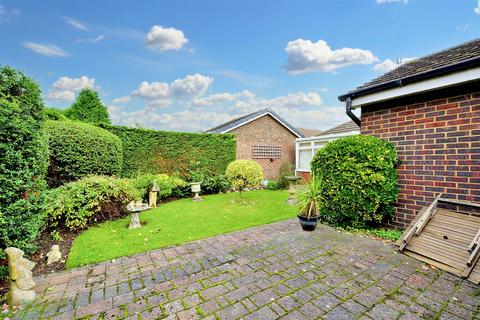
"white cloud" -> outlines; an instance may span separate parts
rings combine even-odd
[[[105,39],[105,36],[103,35],[99,35],[95,37],[81,38],[76,39],[75,42],[80,43],[84,42],[91,43],[96,43],[101,41]]]
[[[168,98],[169,92],[169,87],[168,83],[162,82],[151,82],[143,81],[140,85],[138,89],[133,92],[132,95],[140,98],[148,100],[152,100],[164,98]]]
[[[112,103],[120,104],[127,103],[131,100],[130,96],[122,96],[124,97],[120,97],[112,100]]]
[[[83,76],[79,78],[62,77],[55,81],[51,88],[49,90],[47,97],[49,100],[68,101],[73,101],[77,92],[85,88],[95,88],[95,79],[86,77],[88,76]]]
[[[203,107],[221,106],[226,102],[230,102],[240,98],[249,98],[254,97],[254,94],[247,90],[237,93],[232,94],[227,92],[222,93],[212,94],[208,96],[197,98],[192,101],[192,106]]]
[[[9,18],[20,15],[21,11],[19,9],[15,8],[14,8],[10,10],[1,4],[0,5],[0,21],[10,20],[9,19]]]
[[[81,22],[73,18],[69,17],[63,17],[64,21],[76,29],[80,30],[89,31],[89,29]]]
[[[408,3],[408,0],[376,0],[377,3],[380,4],[393,3],[398,2],[402,2],[406,4]]]
[[[474,8],[474,12],[480,15],[480,0],[478,0],[477,5],[477,6],[478,7]]]
[[[371,64],[379,60],[371,51],[367,50],[352,48],[344,48],[333,50],[329,47],[326,41],[320,40],[313,42],[309,40],[298,39],[287,43],[285,50],[287,57],[287,62],[285,68],[288,73],[293,74],[298,74],[321,71],[326,72],[332,72],[339,68],[355,64]]]
[[[383,72],[387,72],[392,70],[399,66],[416,59],[417,58],[403,58],[396,62],[395,62],[389,59],[386,59],[380,63],[374,65],[373,68],[374,71]]]
[[[154,25],[147,34],[145,42],[147,47],[153,50],[160,51],[177,50],[183,47],[188,41],[183,32],[183,31],[173,28],[165,28],[161,26]]]
[[[70,55],[62,49],[54,45],[50,45],[37,43],[29,42],[24,42],[22,46],[42,55],[50,57],[66,57]]]
[[[282,96],[274,97],[276,98],[267,99],[255,97],[251,97],[248,99],[237,101],[233,106],[233,110],[240,113],[248,113],[253,112],[260,109],[267,108],[290,108],[312,106],[322,106],[322,101],[321,96],[315,92],[298,92],[296,93],[292,93]]]
[[[199,96],[205,93],[213,81],[213,78],[199,74],[195,74],[193,75],[189,75],[182,79],[178,79],[172,82],[171,87],[172,95],[179,97],[188,97]]]

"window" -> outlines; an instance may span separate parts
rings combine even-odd
[[[310,172],[310,163],[313,157],[318,150],[328,143],[328,141],[310,141],[306,142],[297,142],[297,170],[301,171],[305,171]]]
[[[282,155],[281,147],[279,146],[266,146],[254,145],[253,148],[253,159],[280,159]]]

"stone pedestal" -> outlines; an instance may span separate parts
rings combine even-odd
[[[193,194],[194,192],[194,197],[191,199],[194,201],[200,201],[204,200],[199,196],[199,194],[201,191],[201,183],[199,182],[194,182],[192,183],[191,184],[191,190]]]
[[[150,208],[157,207],[157,191],[150,191],[149,194],[149,206]]]
[[[291,205],[295,205],[297,204],[297,200],[295,196],[296,191],[294,186],[296,182],[300,179],[300,177],[294,176],[288,176],[284,178],[289,182],[289,188],[288,193],[289,191],[289,196],[287,200],[286,199],[286,204]]]
[[[5,249],[6,255],[7,253],[10,278],[10,291],[7,300],[8,304],[12,306],[17,306],[29,303],[33,301],[36,295],[34,290],[35,284],[33,280],[32,270],[35,265],[35,263],[23,257],[24,253],[21,249],[10,247]]]
[[[138,211],[136,212],[131,212],[131,218],[129,226],[129,229],[134,229],[139,228],[141,227],[139,213]]]

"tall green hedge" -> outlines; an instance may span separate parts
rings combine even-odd
[[[0,67],[0,74],[0,261],[4,256],[2,249],[9,246],[15,246],[30,254],[35,250],[35,240],[43,223],[42,204],[42,192],[45,186],[45,177],[48,155],[48,148],[43,130],[43,112],[44,106],[39,85],[19,71],[9,67]],[[2,269],[0,265],[0,280],[2,277]]]
[[[378,224],[392,217],[394,211],[393,204],[397,196],[397,175],[396,168],[398,161],[395,147],[391,143],[372,136],[359,135],[339,139],[329,143],[315,154],[311,164],[313,174],[320,178],[321,184],[321,217],[328,222],[335,225],[361,227]]]
[[[193,166],[207,174],[216,175],[223,174],[228,164],[236,158],[236,144],[234,136],[230,134],[213,134],[173,132],[115,126],[102,125],[100,126],[116,135],[123,141],[123,176],[131,177],[141,173],[163,173],[172,174],[176,172],[185,177]]]
[[[85,123],[73,121],[47,121],[46,126],[46,131],[48,136],[50,153],[50,161],[48,172],[47,180],[50,187],[56,187],[68,182],[73,181],[91,174],[102,175],[121,175],[123,151],[121,140],[116,136],[108,131],[93,125]]]

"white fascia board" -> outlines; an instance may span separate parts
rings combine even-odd
[[[346,132],[334,134],[322,135],[309,137],[303,138],[298,138],[294,141],[299,142],[305,142],[318,141],[322,141],[336,139],[343,137],[360,134],[360,131],[349,131],[351,132]]]
[[[269,112],[267,112],[265,113],[260,115],[247,121],[242,123],[238,125],[223,131],[220,133],[227,133],[237,128],[245,125],[253,121],[266,115],[270,115],[272,117],[278,122],[282,124],[282,125],[296,136],[300,138],[300,136],[296,132],[292,130],[282,121],[276,117],[276,116]]]
[[[385,90],[352,99],[352,108],[358,108],[362,106],[387,100],[404,96],[420,93],[451,86],[463,83],[480,79],[480,68],[473,68],[430,79],[410,84],[400,87]]]

